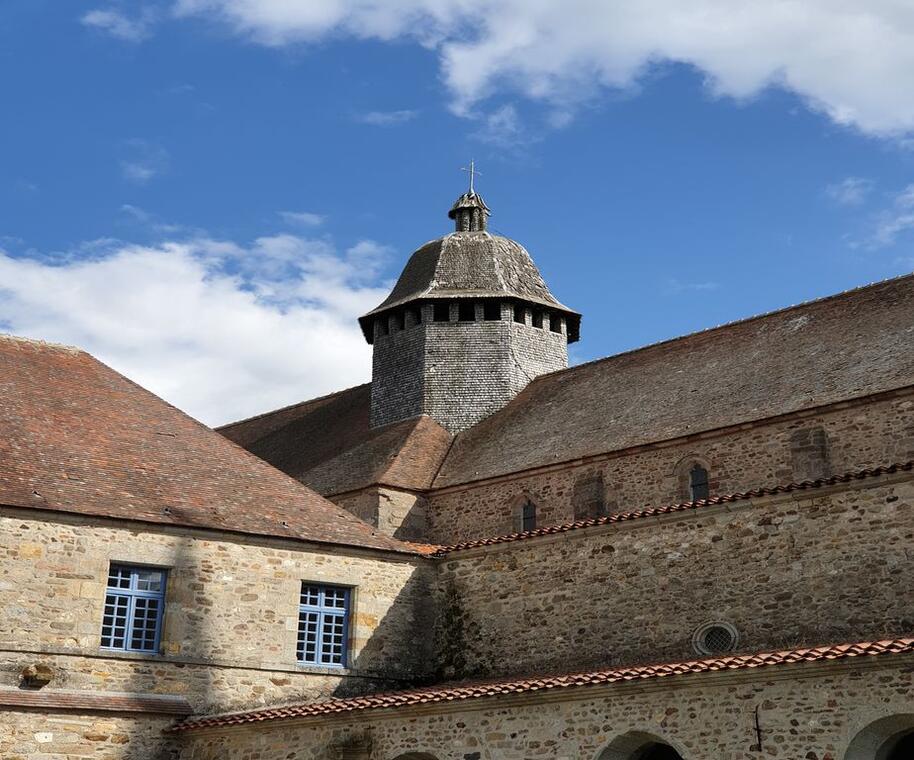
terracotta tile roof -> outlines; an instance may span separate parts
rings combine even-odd
[[[151,713],[184,716],[190,715],[193,711],[187,699],[182,696],[58,690],[50,689],[32,690],[0,688],[0,706],[34,708],[45,710],[104,711],[126,713]]]
[[[358,519],[181,412],[81,350],[0,336],[0,504],[5,505],[197,527],[412,553],[410,546],[379,534]]]
[[[504,408],[457,436],[433,486],[440,488],[661,441],[885,391],[914,385],[914,274],[697,333],[539,377]]]
[[[545,527],[529,531],[494,537],[477,539],[439,548],[432,556],[439,557],[454,552],[503,543],[507,543],[570,532],[591,527],[647,518],[762,497],[820,488],[902,472],[911,472],[914,468],[914,460],[905,462],[859,470],[854,472],[818,479],[759,488],[700,500],[611,514],[606,516]]]
[[[359,489],[369,485],[382,484],[417,490],[428,489],[452,440],[449,433],[431,418],[423,416],[373,429],[369,428],[370,383],[221,427],[218,431],[264,460],[325,496]]]
[[[480,698],[593,685],[618,683],[710,672],[729,671],[803,663],[840,660],[856,657],[914,653],[914,638],[899,638],[881,641],[839,644],[761,653],[734,655],[681,662],[665,663],[523,679],[502,680],[437,686],[369,696],[263,709],[226,715],[191,719],[174,726],[174,731],[241,725],[252,723],[366,710],[461,701]]]

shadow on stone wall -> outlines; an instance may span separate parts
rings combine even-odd
[[[385,615],[378,622],[373,632],[350,664],[350,669],[361,677],[355,678],[343,677],[331,695],[340,698],[356,696],[372,692],[398,690],[429,682],[435,676],[435,568],[428,563],[417,566],[399,592]]]
[[[178,655],[187,650],[198,654],[207,642],[209,625],[205,604],[194,596],[193,587],[202,585],[189,580],[198,577],[198,551],[193,538],[188,536],[176,541],[170,561],[162,564],[167,566],[166,597],[160,650],[166,657]],[[214,702],[213,687],[213,674],[211,668],[188,665],[164,665],[153,660],[136,662],[128,691],[139,694],[174,694],[187,698],[196,714],[202,712]],[[164,731],[157,739],[139,746],[132,740],[126,745],[123,760],[179,760],[181,752],[178,740]],[[183,673],[180,682],[172,671],[177,668]],[[165,672],[172,672],[166,681]]]

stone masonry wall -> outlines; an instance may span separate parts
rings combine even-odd
[[[174,723],[174,717],[132,716],[83,713],[77,712],[43,715],[25,711],[6,711],[0,717],[0,757],[5,760],[81,760],[88,758],[95,760],[177,760],[178,752],[171,737],[163,736],[163,731]]]
[[[907,474],[863,481],[867,486],[837,487],[709,507],[456,552],[445,557],[439,577],[443,599],[439,637],[444,677],[467,677],[532,673],[645,662],[673,661],[693,658],[692,633],[705,622],[727,621],[738,630],[740,651],[755,652],[795,645],[880,639],[886,634],[914,634],[914,478]]]
[[[427,520],[427,499],[422,493],[380,486],[371,486],[361,490],[333,496],[332,500],[340,506],[377,528],[383,533],[401,540],[424,541],[428,533]]]
[[[458,322],[457,301],[451,304],[450,322],[434,322],[431,304],[423,305],[421,325],[407,323],[406,330],[393,329],[388,335],[376,335],[373,352],[372,401],[371,425],[378,426],[426,413],[453,433],[465,429],[502,407],[535,377],[567,366],[567,338],[563,333],[550,331],[547,315],[543,328],[532,327],[528,310],[525,324],[514,323],[511,303],[501,303],[501,321],[484,321],[482,301],[475,302],[476,321]]]
[[[547,526],[645,506],[657,506],[689,500],[686,475],[691,462],[700,461],[709,469],[712,494],[727,494],[754,488],[842,473],[867,467],[914,459],[914,400],[908,395],[845,408],[755,424],[733,432],[700,436],[668,445],[621,453],[587,463],[571,463],[562,467],[432,492],[429,501],[430,541],[445,544],[517,531],[519,505],[529,498],[537,505],[537,525]]]
[[[859,732],[883,717],[909,713],[914,677],[909,660],[877,667],[855,662],[834,663],[813,671],[804,666],[787,665],[740,675],[706,674],[662,679],[662,683],[636,683],[574,689],[558,695],[540,692],[525,699],[500,697],[456,704],[350,714],[298,723],[277,723],[184,736],[183,760],[335,760],[340,757],[370,760],[635,760],[643,743],[651,739],[669,744],[686,760],[874,760],[848,752]],[[371,745],[364,753],[337,754],[337,748],[362,738]],[[762,745],[758,748],[756,709]]]
[[[44,688],[94,692],[154,693],[186,696],[196,711],[227,710],[397,687],[428,674],[430,656],[432,568],[427,560],[334,549],[318,551],[290,542],[257,540],[167,528],[146,529],[77,516],[40,514],[23,510],[1,509],[0,518],[0,688],[18,688],[23,667],[40,661],[51,666],[55,678]],[[100,633],[108,568],[111,561],[159,566],[169,568],[161,650],[156,656],[100,650]],[[299,666],[296,657],[299,594],[302,580],[354,586],[349,668],[345,670]],[[45,719],[34,713],[36,727]]]
[[[425,324],[417,325],[410,324],[405,330],[395,330],[384,336],[376,330],[373,347],[373,354],[370,419],[372,427],[378,427],[393,422],[418,416],[424,412],[423,378],[425,358]]]

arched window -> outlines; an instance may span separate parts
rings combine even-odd
[[[536,526],[536,505],[528,499],[523,504],[521,508],[521,530],[524,532],[535,530]]]
[[[707,469],[697,462],[689,469],[689,494],[692,501],[709,498],[709,477]]]

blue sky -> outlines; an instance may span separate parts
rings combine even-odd
[[[824,0],[754,3],[473,0],[445,3],[434,0],[162,0],[158,3],[4,0],[0,15],[0,327],[9,332],[78,345],[212,425],[368,380],[371,356],[353,320],[381,300],[413,248],[451,229],[445,212],[467,181],[459,168],[475,157],[483,175],[477,184],[493,211],[491,227],[527,246],[557,297],[583,313],[582,342],[573,346],[573,360],[587,360],[914,270],[914,16],[895,2],[875,0],[864,10]]]

